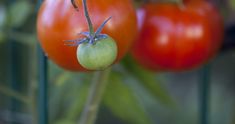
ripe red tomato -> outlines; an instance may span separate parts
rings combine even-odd
[[[141,29],[137,40],[133,47],[132,54],[135,59],[141,64],[146,67],[152,70],[158,70],[179,71],[191,69],[199,66],[206,62],[215,55],[218,50],[220,46],[223,35],[223,32],[221,20],[220,21],[212,22],[212,19],[218,18],[213,15],[220,15],[213,9],[207,8],[205,7],[212,6],[207,3],[202,1],[198,1],[197,4],[185,4],[183,7],[173,3],[149,3],[144,6],[136,12],[141,13],[136,15],[142,15],[142,24],[140,27]]]
[[[37,20],[37,31],[38,37],[42,47],[50,59],[60,66],[66,69],[74,71],[80,71],[85,70],[78,62],[76,56],[76,47],[71,47],[64,45],[64,41],[79,38],[78,33],[88,31],[88,27],[86,21],[83,11],[82,0],[76,0],[75,2],[77,3],[79,11],[76,11],[73,7],[70,0],[45,0],[40,8]],[[103,32],[114,38],[117,43],[118,48],[118,52],[117,61],[121,59],[127,52],[133,41],[137,33],[137,21],[136,17],[135,10],[130,0],[87,0],[88,8],[89,13],[95,29],[106,19],[112,15],[112,19],[104,26]]]
[[[198,11],[199,15],[200,14],[209,20],[209,23],[211,27],[211,31],[213,36],[211,42],[213,42],[211,48],[216,51],[210,53],[214,54],[218,50],[220,49],[217,47],[220,47],[223,39],[224,37],[224,24],[223,19],[216,7],[211,4],[212,3],[207,2],[207,0],[191,0],[186,3],[186,5],[191,7]]]

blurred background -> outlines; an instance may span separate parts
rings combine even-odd
[[[97,124],[193,124],[199,124],[201,112],[200,109],[200,97],[203,68],[199,68],[191,71],[175,73],[154,73],[141,68],[132,60],[127,57],[120,64],[116,64],[111,74],[110,82],[101,105],[98,117]],[[38,43],[35,28],[37,11],[36,0],[1,0],[0,3],[0,124],[38,124],[38,103],[38,72]],[[219,55],[210,62],[207,68],[211,69],[208,75],[211,81],[207,90],[209,91],[209,122],[212,124],[235,124],[235,51],[234,47],[235,37],[235,0],[209,0],[213,3],[220,9],[225,21],[226,33],[224,41],[224,45]],[[87,95],[91,74],[89,73],[77,73],[66,71],[49,61],[48,71],[48,84],[49,120],[50,124],[75,124],[80,116]],[[135,3],[139,3],[141,0],[136,0]]]

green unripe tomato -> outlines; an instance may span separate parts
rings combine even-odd
[[[102,70],[106,68],[112,64],[115,60],[117,56],[117,47],[116,43],[112,38],[108,36],[107,38],[101,39],[97,41],[96,40],[94,44],[88,43],[84,43],[79,45],[77,49],[77,58],[79,63],[85,68],[89,70]]]

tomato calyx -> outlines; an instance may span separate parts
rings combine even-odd
[[[99,41],[108,37],[107,34],[101,34],[101,32],[107,22],[112,18],[111,16],[102,23],[99,27],[96,32],[94,32],[94,28],[88,12],[87,5],[87,1],[85,0],[83,0],[84,13],[88,24],[89,30],[89,32],[80,32],[79,35],[82,35],[86,38],[79,38],[74,40],[70,40],[66,41],[66,42],[70,43],[65,45],[72,46],[77,46],[83,43],[89,43],[93,45],[95,44],[95,42]],[[76,4],[75,0],[71,0],[71,2],[74,8],[78,11],[78,6]]]
[[[73,46],[77,46],[83,43],[89,43],[93,45],[98,41],[99,41],[108,37],[108,35],[106,34],[101,34],[101,32],[105,25],[112,17],[108,17],[110,18],[106,19],[96,31],[95,33],[87,32],[81,32],[78,34],[84,36],[83,38],[79,38],[74,40],[68,40],[64,41],[67,43],[64,45]]]
[[[73,0],[71,0],[71,2],[74,8],[78,11],[78,6],[77,6],[75,1]]]

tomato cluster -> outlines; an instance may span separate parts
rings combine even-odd
[[[70,47],[65,45],[63,41],[67,40],[79,38],[78,34],[81,32],[88,31],[88,27],[86,21],[82,4],[82,0],[74,0],[78,6],[78,11],[73,7],[70,0],[44,0],[40,8],[37,20],[37,31],[39,40],[41,45],[43,49],[51,60],[57,64],[65,69],[75,71],[82,71],[86,70],[78,63],[76,55],[76,47]],[[87,0],[88,5],[88,9],[95,29],[97,29],[104,20],[111,16],[112,18],[104,28],[102,31],[112,37],[116,41],[118,49],[118,53],[116,61],[120,60],[128,51],[137,34],[137,21],[136,17],[135,10],[130,0]]]
[[[223,39],[223,21],[217,9],[211,4],[203,0],[182,0],[184,1],[183,5],[175,3],[147,3],[136,11],[135,10],[131,0],[88,0],[88,7],[95,29],[106,19],[111,16],[112,18],[108,24],[104,28],[103,32],[111,36],[116,42],[118,50],[116,62],[120,60],[128,51],[133,44],[133,48],[131,52],[136,61],[142,65],[152,70],[180,71],[195,68],[205,63],[212,58],[216,54],[220,47]],[[63,68],[74,71],[82,71],[86,70],[78,63],[76,56],[76,47],[69,47],[63,44],[65,40],[67,40],[79,38],[78,33],[88,31],[88,29],[83,11],[82,0],[75,0],[79,10],[78,13],[73,7],[70,0],[45,0],[42,5],[39,12],[37,22],[37,33],[42,47],[50,59]],[[139,25],[137,30],[137,22],[136,13],[137,13]],[[134,44],[132,43],[136,40]]]
[[[132,52],[133,57],[141,64],[146,67],[153,70],[176,71],[188,70],[193,68],[198,67],[206,62],[212,58],[220,48],[222,42],[224,30],[223,29],[223,23],[222,18],[219,14],[218,10],[208,2],[201,0],[186,0],[183,5],[179,4],[171,3],[149,3],[145,5],[137,11],[140,20],[139,23],[140,32],[137,41],[134,45]]]

